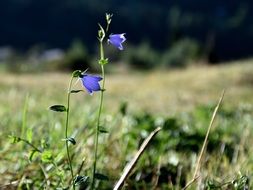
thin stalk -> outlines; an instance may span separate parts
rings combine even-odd
[[[155,130],[150,133],[148,137],[144,140],[136,154],[134,156],[132,160],[128,163],[124,169],[123,173],[120,178],[117,182],[113,189],[114,190],[120,190],[126,180],[131,173],[131,172],[134,168],[141,156],[144,152],[154,136],[161,130],[161,127],[157,127]]]
[[[104,65],[101,64],[101,69],[103,81],[102,82],[102,87],[100,95],[100,101],[98,113],[97,123],[96,127],[95,136],[94,143],[95,141],[94,161],[93,168],[92,179],[91,188],[92,190],[94,189],[95,181],[96,168],[97,162],[97,156],[98,144],[98,140],[100,124],[100,119],[102,111],[103,103],[104,92],[105,82],[105,78]],[[104,54],[103,43],[104,42],[100,41],[100,60],[103,60],[104,58]]]
[[[67,97],[67,101],[66,116],[65,134],[65,138],[67,139],[68,138],[68,133],[69,119],[70,103],[70,99],[71,91],[73,80],[73,76],[72,76],[69,84]],[[70,168],[72,180],[71,180],[73,185],[73,189],[75,190],[75,184],[73,183],[74,177],[72,165],[69,151],[68,142],[67,140],[65,141],[66,145],[66,148],[68,160],[68,163]]]
[[[223,100],[225,92],[225,90],[224,89],[218,103],[215,108],[210,122],[209,125],[208,130],[207,130],[205,138],[197,161],[195,170],[192,180],[188,182],[184,188],[182,189],[185,190],[195,182],[200,176],[198,175],[200,168],[202,159],[203,159],[204,152],[206,148],[209,135],[210,132],[212,127],[217,114],[217,112]]]
[[[33,148],[35,151],[42,153],[42,151],[31,143],[27,140],[22,138],[19,138],[20,141],[22,141]]]
[[[77,172],[76,176],[77,175],[81,175],[80,174],[85,162],[85,158],[84,158],[81,163],[81,164],[78,169]]]
[[[104,58],[104,52],[103,45],[103,41],[100,41],[100,59],[103,60]],[[103,75],[103,70],[102,73]],[[103,66],[102,64],[101,66]]]

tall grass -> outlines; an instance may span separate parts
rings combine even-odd
[[[253,112],[251,91],[251,83],[241,77],[253,66],[249,64],[244,67],[237,65],[217,67],[192,69],[181,71],[142,74],[136,73],[130,76],[126,75],[112,75],[107,78],[108,84],[107,91],[108,102],[105,107],[104,114],[101,116],[109,133],[101,137],[98,157],[103,156],[102,161],[97,164],[97,168],[109,177],[109,181],[99,181],[99,188],[104,189],[112,189],[119,178],[126,164],[132,159],[142,143],[157,126],[162,128],[146,149],[124,183],[126,189],[181,189],[192,179],[196,167],[197,157],[201,149],[215,105],[218,93],[223,87],[227,87],[226,97],[223,105],[216,114],[216,121],[208,138],[208,143],[205,149],[205,156],[201,158],[200,176],[197,183],[192,184],[188,189],[243,189],[252,187],[252,132],[251,127],[253,123],[252,116]],[[61,94],[67,85],[67,76],[63,74],[39,75],[15,75],[4,73],[0,83],[1,92],[0,97],[1,105],[0,114],[1,118],[0,159],[0,185],[1,189],[63,188],[67,186],[69,182],[67,162],[63,144],[53,142],[61,142],[64,135],[64,117],[49,113],[47,108],[55,102],[65,102],[65,95]],[[84,176],[89,175],[93,162],[91,158],[93,154],[93,133],[90,129],[96,127],[96,108],[98,104],[89,97],[79,94],[73,97],[72,105],[73,109],[70,130],[75,137],[76,141],[80,142],[72,152],[74,173]],[[84,99],[91,102],[84,106],[78,106]],[[11,140],[17,144],[11,144],[7,138],[9,134],[13,134]],[[122,105],[115,103],[123,97],[125,101]],[[120,91],[121,85],[124,80],[126,87]],[[130,90],[133,95],[133,101],[130,101]],[[137,90],[142,83],[142,93]],[[29,98],[26,102],[25,97],[29,91]],[[14,137],[14,136],[23,138],[23,140]],[[151,94],[155,91],[155,97]],[[148,85],[144,81],[149,81]]]

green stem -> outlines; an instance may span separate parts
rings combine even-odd
[[[100,124],[100,119],[102,111],[103,103],[104,92],[105,82],[105,78],[104,65],[101,64],[102,78],[103,78],[101,91],[100,96],[100,102],[99,106],[97,122],[95,134],[95,140],[94,138],[95,146],[94,156],[93,173],[91,187],[92,190],[94,189],[95,181],[96,168],[97,162],[97,158],[98,140]],[[100,42],[100,60],[103,60],[104,58],[103,42],[101,40]]]
[[[42,151],[31,143],[27,140],[22,138],[19,138],[20,141],[22,141],[33,148],[35,151],[42,153]]]
[[[68,137],[68,133],[69,119],[70,103],[70,99],[71,91],[73,80],[73,76],[72,76],[70,81],[68,90],[67,99],[67,105],[66,118],[65,133],[65,138],[67,139]],[[68,141],[67,140],[65,141],[66,145],[66,148],[68,160],[68,162],[71,173],[73,188],[75,190],[75,184],[73,183],[74,177],[72,165],[69,151]]]
[[[104,52],[103,45],[103,41],[100,41],[100,59],[103,60],[104,58]],[[103,69],[101,67],[102,71],[102,75],[104,75]],[[101,65],[102,67],[104,66],[102,65]]]

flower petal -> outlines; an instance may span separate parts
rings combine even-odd
[[[93,91],[100,91],[101,89],[99,83],[100,80],[101,82],[102,78],[103,77],[90,75],[88,74],[84,74],[82,78],[81,79],[83,85],[90,95],[91,93],[92,95]]]
[[[113,45],[118,48],[118,49],[123,50],[123,48],[122,43],[126,41],[126,39],[124,35],[126,34],[124,33],[120,34],[112,34],[109,36],[109,40],[108,41]]]

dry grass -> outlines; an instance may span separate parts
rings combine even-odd
[[[104,150],[108,158],[112,158],[114,164],[107,166],[111,176],[118,176],[118,171],[122,163],[120,161],[125,160],[128,155],[122,154],[119,159],[119,156],[128,139],[122,140],[122,131],[127,128],[126,124],[117,119],[117,117],[113,118],[115,112],[123,100],[129,103],[130,111],[136,112],[144,110],[159,115],[171,116],[173,114],[192,110],[197,105],[201,105],[211,103],[216,103],[218,97],[223,89],[226,88],[226,94],[223,105],[236,108],[245,103],[249,104],[253,102],[252,90],[253,88],[253,65],[252,61],[246,61],[210,67],[206,66],[193,67],[182,70],[163,71],[159,70],[142,73],[135,71],[122,72],[108,75],[106,82],[105,107],[106,111],[110,117],[105,114],[106,120],[111,123],[112,136],[109,139],[110,148]],[[9,171],[16,171],[14,167],[18,158],[20,158],[18,146],[12,146],[5,141],[7,135],[13,132],[19,134],[22,122],[22,112],[26,95],[29,94],[29,101],[27,117],[27,126],[33,128],[35,135],[46,138],[49,133],[53,140],[62,139],[61,131],[62,115],[56,115],[46,109],[53,104],[65,104],[66,100],[66,91],[70,74],[58,73],[25,74],[19,75],[7,73],[1,73],[0,86],[0,115],[1,119],[0,128],[0,136],[2,140],[0,143],[0,147],[4,147],[1,151],[4,166],[9,163],[10,167],[1,167],[0,173],[8,174]],[[98,93],[91,97],[86,93],[79,93],[73,97],[71,104],[73,125],[71,125],[73,132],[78,125],[77,129],[84,130],[83,125],[91,124],[96,116],[95,112],[98,105]],[[238,157],[238,162],[230,166],[230,162],[223,162],[221,166],[216,163],[216,155],[210,158],[210,164],[205,167],[211,177],[217,174],[212,170],[218,167],[215,171],[222,167],[226,168],[226,175],[234,174],[236,169],[249,163],[248,156],[242,151]],[[86,147],[84,150],[81,144],[77,147],[78,151],[82,150],[82,155],[89,155],[92,145],[89,141],[89,134],[83,132],[75,138],[78,140],[88,139],[85,143]],[[240,148],[244,146],[251,148],[252,141],[241,141]],[[8,175],[13,179],[20,178],[15,172],[7,175],[6,179],[0,179],[6,182]],[[247,139],[248,133],[243,133],[241,139]],[[61,150],[61,142],[60,145],[52,144]],[[4,154],[9,155],[7,160],[4,159]],[[81,88],[79,83],[75,88]],[[236,131],[242,130],[236,126]],[[87,163],[91,162],[88,157]],[[244,126],[243,122],[239,127]],[[132,129],[127,132],[133,132]],[[245,150],[241,148],[238,150]],[[188,175],[193,171],[191,170]]]
[[[120,102],[125,101],[129,102],[130,109],[133,111],[147,110],[153,113],[168,114],[177,112],[190,110],[195,106],[199,104],[206,104],[215,101],[219,93],[225,88],[227,92],[225,104],[231,106],[235,106],[241,103],[253,101],[252,94],[253,82],[253,64],[251,60],[244,62],[236,62],[233,64],[228,64],[210,67],[206,66],[194,67],[184,70],[162,71],[154,71],[145,73],[141,73],[133,71],[129,71],[128,73],[108,75],[106,82],[106,108],[109,112],[117,110]],[[35,102],[41,102],[45,105],[65,100],[64,90],[66,90],[69,78],[69,74],[53,73],[14,75],[2,72],[0,82],[0,99],[1,105],[6,106],[11,104],[14,99],[17,105],[23,104],[24,97],[28,93],[33,97]],[[87,94],[77,96],[77,102],[85,100],[89,103],[96,104],[96,98],[90,98]]]

